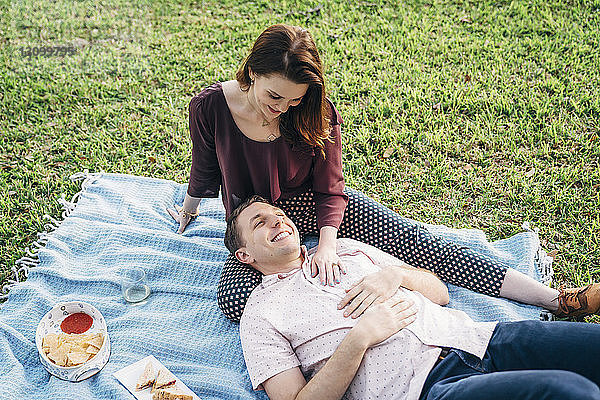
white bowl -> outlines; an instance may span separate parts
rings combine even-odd
[[[87,303],[79,301],[68,302],[60,303],[53,307],[42,319],[38,325],[36,332],[36,345],[39,355],[40,361],[46,370],[51,374],[61,379],[76,382],[89,378],[101,370],[108,361],[110,354],[110,343],[105,320],[101,313],[94,307]],[[63,333],[60,327],[61,323],[68,315],[81,312],[85,313],[92,317],[93,322],[86,334],[102,333],[104,336],[104,341],[98,353],[88,361],[82,364],[70,367],[64,367],[54,364],[47,356],[42,348],[43,337],[51,333],[59,334]]]

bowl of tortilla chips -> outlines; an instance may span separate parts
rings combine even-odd
[[[36,332],[36,346],[38,350],[40,362],[49,373],[61,379],[76,382],[89,378],[101,370],[108,361],[110,354],[110,343],[106,323],[101,313],[94,307],[87,303],[79,301],[58,303],[45,315],[39,323]]]

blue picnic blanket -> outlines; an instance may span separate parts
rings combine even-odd
[[[253,392],[246,370],[238,334],[238,325],[227,320],[217,306],[216,289],[221,267],[228,253],[223,243],[225,224],[221,199],[202,199],[200,213],[182,235],[175,233],[177,225],[165,210],[175,203],[181,204],[187,185],[164,180],[126,175],[124,174],[88,174],[76,203],[63,200],[64,220],[51,223],[50,231],[41,235],[44,246],[37,244],[35,254],[25,258],[21,272],[28,272],[28,279],[11,285],[7,301],[0,306],[0,399],[134,399],[112,375],[116,371],[150,354],[156,357],[202,399],[249,399],[266,398],[263,392]],[[79,383],[63,381],[47,373],[39,362],[35,344],[35,329],[43,315],[58,302],[80,300],[94,305],[105,316],[112,348],[110,359],[104,369],[91,378]],[[442,226],[427,225],[434,232],[504,261],[510,265],[541,280],[540,267],[549,264],[541,251],[537,234],[531,230],[489,244],[482,231],[449,229]],[[476,320],[502,320],[539,319],[540,309],[482,295],[451,286],[451,306],[464,310]],[[119,273],[122,266],[141,265],[146,271],[152,293],[144,305],[127,305],[121,295]]]

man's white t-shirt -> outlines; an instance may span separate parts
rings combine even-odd
[[[399,264],[399,260],[376,248],[351,239],[337,239],[337,252],[348,273],[341,276],[341,283],[334,286],[323,286],[318,277],[311,278],[310,262],[311,256],[303,245],[304,262],[301,268],[287,273],[264,275],[262,282],[250,295],[240,322],[240,334],[245,359],[253,388],[260,390],[264,381],[290,368],[299,367],[308,380],[315,375],[331,356],[349,331],[359,320],[343,316],[343,310],[338,310],[337,305],[352,285],[366,275],[379,271],[381,266]],[[458,348],[482,358],[497,322],[475,322],[462,311],[436,305],[419,293],[401,287],[394,296],[412,299],[418,309],[416,321],[383,342],[368,349],[358,370],[345,395],[344,399],[418,399],[424,383],[443,347]]]

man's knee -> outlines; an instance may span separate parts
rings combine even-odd
[[[600,400],[600,390],[595,383],[583,376],[573,372],[567,371],[554,371],[535,384],[539,385],[540,391],[538,398],[543,399],[572,400]]]
[[[600,400],[600,390],[594,382],[576,373],[560,370],[522,370],[516,371],[495,372],[490,374],[479,374],[462,379],[449,379],[434,385],[428,395],[426,400],[463,400],[482,399],[505,400]]]

